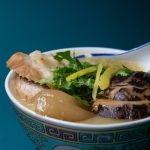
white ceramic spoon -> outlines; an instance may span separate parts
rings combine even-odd
[[[144,66],[146,72],[150,71],[150,42],[147,43],[143,45],[133,49],[122,54],[117,55],[113,56],[111,56],[115,59],[129,61],[136,62],[134,63],[141,64],[143,66]]]
[[[150,72],[150,42],[147,43],[136,48],[130,50],[121,54],[118,54],[110,56],[98,56],[106,59],[113,59],[117,60],[126,61],[134,62],[134,63],[142,65],[144,67],[144,71],[149,72]]]

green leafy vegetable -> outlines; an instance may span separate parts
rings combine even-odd
[[[64,91],[69,94],[73,96],[82,104],[87,107],[89,107],[92,99],[92,92],[93,86],[95,79],[95,73],[92,72],[88,74],[75,79],[76,80],[66,81],[66,77],[76,72],[89,67],[96,66],[87,62],[81,62],[77,59],[70,56],[70,51],[66,51],[64,52],[59,52],[53,57],[59,61],[62,61],[63,59],[68,60],[69,64],[67,66],[61,67],[57,67],[53,72],[53,78],[52,80],[48,79],[44,79],[37,81],[42,85],[44,84],[48,86],[53,86],[59,89]]]
[[[126,77],[131,75],[134,71],[130,69],[123,65],[123,68],[118,71],[115,75],[115,76],[119,76]]]
[[[74,69],[76,71],[77,71],[84,68],[84,67],[78,59],[71,57],[71,55],[70,51],[66,51],[64,52],[60,52],[56,53],[56,55],[54,57],[56,60],[61,61],[64,59],[68,61],[69,61],[69,68]]]
[[[89,107],[91,103],[92,97],[92,92],[93,90],[96,77],[96,76],[97,65],[94,65],[88,62],[82,62],[75,58],[76,57],[71,57],[71,55],[70,51],[67,51],[63,52],[59,52],[53,57],[57,60],[60,61],[67,60],[69,64],[67,66],[59,67],[55,68],[53,72],[53,79],[43,79],[37,82],[40,83],[42,85],[46,85],[50,87],[52,86],[65,92],[73,96],[82,104],[87,107]],[[91,67],[92,68],[96,68],[96,70],[93,72],[89,71],[86,75],[86,73],[82,74],[82,76],[76,76],[78,77],[71,79],[73,80],[66,80],[66,76],[67,77],[71,75],[80,71],[86,70]],[[128,68],[124,66],[113,76],[121,76],[125,77],[130,75],[134,72]],[[99,88],[94,91],[96,95],[94,95],[94,98],[103,96],[104,95],[104,91]],[[104,67],[102,67],[100,73],[100,75],[98,75],[98,77],[102,75],[105,73],[108,68]]]
[[[58,52],[54,57],[56,60],[61,61],[64,59],[68,60],[69,61],[73,61],[75,60],[71,57],[70,52],[71,51],[66,51],[64,52]]]
[[[81,77],[76,79],[72,81],[67,82],[65,78],[68,74],[68,70],[71,70],[68,68],[63,70],[63,68],[57,68],[54,72],[54,78],[52,80],[48,79],[43,79],[37,82],[41,84],[41,85],[46,84],[48,86],[53,86],[59,89],[64,91],[69,94],[75,97],[76,99],[78,96],[78,101],[80,98],[80,102],[84,105],[88,107],[90,106],[90,102],[92,98],[91,95],[92,95],[92,91],[94,80],[94,78]],[[65,70],[67,71],[64,71]]]

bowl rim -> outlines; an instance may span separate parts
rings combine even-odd
[[[100,130],[107,130],[125,128],[140,125],[146,123],[150,121],[150,117],[149,117],[142,119],[126,122],[121,123],[105,124],[100,125],[98,124],[92,124],[80,123],[65,121],[49,117],[46,117],[38,114],[29,109],[21,104],[13,95],[9,87],[10,80],[14,77],[15,73],[11,70],[7,75],[5,81],[5,90],[8,96],[15,107],[21,111],[28,116],[32,118],[50,125],[56,125],[62,127],[73,129],[82,130],[87,130],[91,131]],[[95,50],[95,51],[100,50],[102,51],[103,48],[104,53],[107,54],[111,53],[116,54],[124,53],[125,51],[123,50],[111,48],[97,47],[73,47],[71,48],[65,48],[52,50],[44,52],[45,54],[54,53],[60,51],[70,50],[71,51],[78,50],[80,51],[85,50],[83,51],[88,50],[92,51]]]

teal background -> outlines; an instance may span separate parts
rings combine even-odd
[[[0,0],[0,84],[0,93],[1,97],[0,104],[0,150],[26,150],[35,149],[33,144],[28,140],[19,124],[16,120],[15,115],[13,111],[4,89],[4,80],[9,70],[5,67],[5,62],[14,52],[19,51],[27,52],[28,53],[36,49],[40,49],[41,51],[45,51],[53,49],[68,47],[90,46],[109,47],[128,50],[150,41],[150,11],[149,7],[150,5],[149,0],[119,0],[68,0]]]

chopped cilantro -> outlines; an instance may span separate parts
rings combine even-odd
[[[66,77],[81,70],[83,70],[87,68],[96,66],[88,62],[82,62],[75,58],[76,57],[71,57],[71,55],[70,51],[66,51],[64,52],[58,52],[54,57],[54,58],[59,61],[66,60],[70,63],[66,66],[60,67],[59,66],[54,69],[53,74],[53,79],[43,79],[37,82],[40,83],[42,85],[44,84],[50,87],[51,86],[53,86],[73,96],[82,104],[87,107],[89,107],[91,103],[92,97],[92,93],[95,80],[96,76],[96,71],[94,72],[90,72],[87,74],[83,74],[83,75],[73,79],[74,80],[66,80]],[[114,75],[117,76],[128,76],[132,74],[134,72],[125,66],[124,66]],[[105,92],[100,89],[98,89],[97,94],[98,97],[103,95],[104,93]],[[103,67],[101,72],[100,75],[101,75],[105,72],[107,68]]]
[[[64,52],[58,52],[54,57],[56,60],[61,61],[64,59],[69,61],[69,63],[67,66],[61,67],[57,67],[53,72],[53,76],[54,76],[52,80],[48,79],[43,79],[37,82],[40,83],[42,85],[44,84],[48,86],[53,86],[59,89],[64,91],[69,94],[73,96],[82,104],[87,107],[89,107],[92,99],[92,92],[93,86],[95,79],[95,73],[92,72],[88,74],[75,79],[75,80],[70,81],[66,81],[66,77],[82,69],[84,69],[95,65],[88,63],[90,62],[81,62],[77,59],[70,56],[70,51],[66,51]]]
[[[118,71],[115,75],[115,76],[119,76],[126,77],[131,75],[134,71],[130,69],[123,65],[123,68]]]

